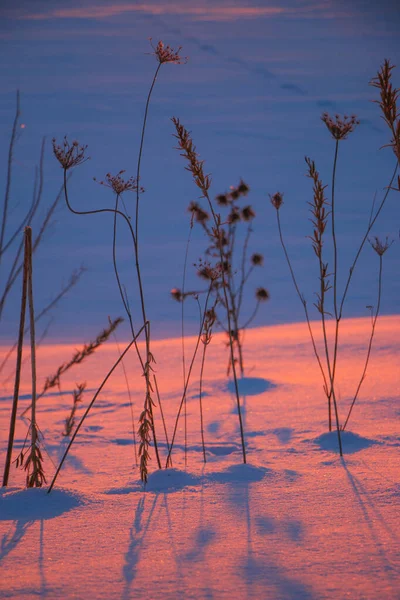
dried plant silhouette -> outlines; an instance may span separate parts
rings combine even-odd
[[[153,440],[158,467],[162,468],[158,448],[153,410],[156,405],[153,396],[154,391],[152,381],[155,360],[151,350],[151,333],[150,322],[147,317],[145,298],[140,263],[139,226],[140,208],[140,195],[144,190],[139,184],[141,176],[141,168],[148,115],[151,98],[156,81],[162,65],[170,63],[179,64],[187,61],[179,55],[181,48],[175,50],[159,41],[156,46],[152,46],[157,65],[146,100],[140,140],[136,172],[136,177],[131,177],[125,181],[123,177],[124,170],[114,176],[109,173],[101,184],[111,188],[115,195],[115,204],[113,209],[108,208],[88,211],[75,210],[69,200],[67,181],[67,172],[71,169],[80,165],[88,159],[86,155],[87,146],[81,145],[75,140],[70,144],[66,137],[60,145],[53,139],[53,151],[63,170],[64,176],[63,181],[64,197],[69,210],[75,214],[86,215],[109,213],[113,214],[113,264],[120,296],[130,324],[133,343],[142,369],[145,382],[145,398],[143,408],[139,417],[139,446],[140,472],[142,481],[146,483],[148,475],[148,463],[150,459],[150,445]],[[136,276],[139,293],[139,301],[142,325],[145,337],[145,356],[143,357],[136,340],[136,335],[128,299],[119,274],[116,256],[117,220],[118,216],[122,218],[128,227],[132,238]],[[131,216],[125,213],[125,204],[120,208],[121,195],[126,192],[134,192],[136,197],[134,223],[131,223]]]
[[[228,289],[229,272],[231,268],[230,262],[226,263],[224,250],[225,242],[225,234],[220,214],[215,212],[210,196],[209,192],[211,185],[211,179],[210,175],[204,173],[203,165],[204,161],[200,160],[191,136],[187,129],[180,122],[175,116],[172,120],[175,126],[178,143],[178,149],[182,150],[181,154],[187,161],[187,169],[191,174],[195,184],[199,189],[201,193],[201,197],[207,202],[208,208],[212,216],[212,225],[209,227],[213,237],[212,245],[220,262],[216,266],[219,270],[220,274],[221,288],[221,301],[225,307],[227,327],[228,332],[233,332],[233,325],[229,302]],[[234,382],[241,440],[243,462],[246,463],[246,452],[244,434],[237,377],[234,345],[232,335],[229,338],[230,360]],[[206,264],[207,274],[210,267]]]
[[[75,417],[78,406],[82,401],[84,392],[86,388],[86,382],[82,382],[84,383],[77,384],[76,389],[73,390],[73,401],[70,413],[66,418],[64,423],[64,427],[63,436],[67,437],[71,435],[71,433],[74,428],[76,420],[76,417]]]
[[[17,358],[13,403],[10,426],[7,453],[2,485],[7,487],[12,456],[20,382],[26,305],[28,300],[30,340],[32,395],[31,414],[30,423],[27,437],[31,436],[30,444],[26,450],[24,445],[16,460],[16,466],[24,468],[26,475],[26,487],[42,487],[46,480],[43,468],[43,459],[39,443],[39,437],[36,416],[36,361],[35,328],[33,293],[32,244],[32,229],[27,226],[24,231],[24,249],[23,278],[20,321]]]
[[[215,315],[218,326],[228,335],[227,347],[230,348],[231,342],[234,349],[234,358],[229,354],[227,372],[228,376],[232,368],[232,359],[238,367],[241,376],[244,376],[243,336],[246,329],[255,319],[261,303],[269,299],[269,294],[265,288],[257,288],[255,292],[255,306],[253,312],[245,319],[241,318],[245,290],[254,269],[262,266],[264,261],[263,255],[259,253],[254,253],[249,257],[249,244],[253,230],[253,224],[256,214],[251,205],[240,206],[240,200],[248,195],[249,187],[242,179],[237,187],[232,187],[229,192],[217,196],[215,200],[219,207],[226,214],[220,214],[220,239],[216,239],[213,227],[210,223],[210,213],[197,202],[191,202],[188,209],[191,214],[191,223],[198,223],[202,228],[208,240],[208,245],[205,251],[204,266],[199,268],[197,272],[202,279],[207,280],[209,276],[207,260],[220,260],[225,270],[225,279],[219,278],[212,290],[217,300],[217,304],[220,308]],[[189,296],[184,287],[185,277],[184,273],[182,290],[174,288],[173,298],[182,302]],[[242,225],[246,229],[245,236],[240,236],[239,229]],[[227,303],[223,291],[223,285],[226,285],[227,295]],[[229,330],[227,318],[228,312],[230,316],[231,327]]]
[[[114,197],[112,207],[78,210],[70,199],[70,178],[72,170],[88,161],[87,146],[65,138],[59,143],[53,138],[53,152],[63,172],[62,188],[39,227],[39,232],[33,240],[31,224],[42,198],[44,144],[43,140],[31,205],[15,230],[7,237],[13,162],[20,112],[19,93],[9,149],[5,200],[0,230],[0,268],[2,256],[23,236],[11,261],[12,266],[0,298],[0,319],[11,288],[22,276],[22,288],[18,339],[1,363],[0,371],[16,349],[16,360],[14,390],[3,485],[7,487],[12,458],[21,378],[24,335],[29,329],[32,390],[32,402],[23,414],[30,412],[28,434],[15,463],[26,471],[26,487],[42,487],[46,482],[41,447],[43,441],[37,422],[37,401],[50,390],[59,387],[64,375],[91,355],[114,334],[123,319],[117,318],[93,340],[78,350],[48,378],[38,393],[36,378],[36,341],[35,324],[79,281],[84,269],[74,273],[69,282],[47,306],[35,315],[34,304],[32,258],[62,196],[72,214],[93,216],[105,213],[112,218],[112,240],[110,251],[117,287],[130,329],[130,341],[121,352],[117,341],[118,356],[78,420],[77,415],[86,392],[86,382],[77,383],[72,395],[72,406],[64,421],[63,435],[68,443],[48,489],[49,494],[54,486],[74,441],[103,388],[118,365],[123,369],[131,410],[136,462],[139,466],[141,480],[146,485],[153,446],[158,468],[171,467],[180,420],[184,416],[184,459],[187,466],[187,394],[196,361],[200,355],[199,406],[200,431],[203,462],[207,462],[203,402],[204,394],[203,385],[207,351],[217,326],[226,334],[228,351],[227,376],[233,375],[243,463],[247,463],[245,435],[237,375],[245,376],[244,333],[254,320],[262,303],[269,299],[269,292],[263,286],[255,289],[253,311],[243,316],[244,299],[254,271],[263,265],[264,255],[249,251],[256,211],[245,201],[250,187],[242,180],[228,191],[211,199],[211,176],[206,173],[190,133],[176,117],[172,118],[179,150],[186,161],[186,168],[200,192],[199,200],[189,204],[190,228],[185,255],[182,287],[171,290],[172,297],[182,304],[181,323],[183,387],[171,435],[168,435],[156,373],[150,322],[147,312],[140,255],[140,203],[144,190],[141,184],[141,170],[151,98],[162,64],[183,64],[181,52],[159,42],[152,48],[157,64],[146,99],[140,137],[135,176],[126,177],[123,169],[115,175],[108,173],[99,184],[110,189]],[[383,258],[392,243],[387,239],[383,241],[370,235],[391,190],[400,190],[400,176],[394,186],[400,158],[400,119],[397,106],[399,91],[391,84],[393,65],[386,60],[371,84],[380,90],[379,106],[391,136],[387,145],[395,153],[396,163],[392,177],[377,207],[373,205],[368,225],[349,270],[342,295],[339,289],[339,226],[336,186],[340,147],[360,124],[356,117],[323,114],[321,118],[334,141],[334,154],[330,187],[325,184],[313,159],[306,157],[307,175],[312,185],[312,199],[309,203],[312,227],[309,237],[318,268],[318,284],[314,306],[320,318],[322,335],[322,351],[318,348],[307,301],[300,289],[283,235],[281,220],[283,193],[277,192],[269,197],[276,213],[279,236],[295,289],[303,307],[313,349],[323,380],[323,388],[327,401],[329,430],[336,429],[340,455],[343,455],[342,434],[350,420],[368,369],[382,298]],[[371,328],[363,368],[354,396],[350,399],[346,418],[341,420],[337,379],[337,368],[340,351],[340,328],[345,302],[358,260],[367,240],[379,258],[376,307],[371,307]],[[144,402],[137,422],[138,448],[136,452],[135,425],[128,374],[123,361],[133,346],[136,353],[144,380]],[[117,252],[120,220],[129,229],[133,266],[133,283],[138,287],[135,302],[130,299],[119,268]],[[195,225],[203,230],[206,241],[204,255],[195,264],[198,276],[205,284],[205,289],[186,290],[186,275],[192,229]],[[200,318],[194,349],[189,359],[185,349],[184,305],[189,297],[197,302]],[[154,412],[158,407],[167,449],[165,464],[160,456]],[[133,216],[128,213],[124,198],[130,191],[135,197]],[[328,334],[328,320],[334,323],[332,340]],[[333,247],[328,257],[327,240]],[[28,307],[29,323],[24,324]]]
[[[372,319],[372,329],[368,345],[363,371],[350,405],[347,415],[342,425],[339,416],[339,409],[337,399],[336,372],[338,359],[340,323],[343,316],[344,305],[357,262],[370,233],[382,210],[393,184],[399,163],[400,150],[400,120],[397,105],[399,90],[393,87],[391,80],[393,66],[386,60],[371,84],[379,89],[381,98],[378,103],[393,137],[388,145],[393,151],[396,157],[396,164],[391,180],[377,208],[373,205],[368,225],[349,270],[342,296],[338,290],[338,253],[339,249],[336,230],[337,225],[335,187],[337,172],[337,166],[340,143],[345,140],[360,123],[355,116],[332,116],[323,112],[322,119],[335,143],[331,185],[329,202],[325,191],[327,186],[323,184],[314,162],[306,156],[307,175],[313,182],[313,201],[309,203],[311,207],[311,219],[313,231],[310,237],[313,250],[319,265],[319,288],[316,294],[317,298],[316,307],[321,319],[325,360],[321,358],[311,326],[307,302],[299,287],[283,236],[280,216],[280,212],[283,202],[283,194],[278,192],[271,196],[271,202],[276,210],[278,232],[296,292],[303,306],[313,348],[323,379],[323,388],[328,401],[328,427],[332,431],[332,403],[333,405],[340,454],[342,455],[341,431],[346,428],[366,375],[381,301],[383,256],[390,245],[389,241],[381,242],[376,236],[371,245],[379,257],[378,290],[377,306]],[[327,229],[329,225],[333,249],[332,268],[325,256],[324,246]],[[330,317],[334,319],[335,324],[332,351],[328,338],[326,322]],[[327,307],[327,297],[332,292],[333,314]]]

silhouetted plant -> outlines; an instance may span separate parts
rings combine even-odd
[[[393,150],[396,157],[396,166],[390,182],[376,211],[373,205],[367,228],[349,270],[343,293],[340,298],[338,290],[338,247],[336,229],[337,223],[335,189],[339,143],[347,138],[354,130],[359,123],[356,117],[323,114],[322,119],[335,142],[330,201],[324,196],[327,186],[323,184],[314,162],[306,156],[307,176],[313,180],[313,202],[309,203],[311,208],[313,231],[310,237],[313,249],[319,263],[319,288],[315,305],[321,317],[325,362],[325,367],[319,354],[311,326],[307,303],[299,288],[283,237],[280,216],[280,212],[283,202],[283,194],[278,192],[271,196],[271,202],[276,210],[278,230],[281,242],[295,289],[303,306],[314,352],[323,378],[323,388],[328,401],[328,426],[332,430],[332,400],[334,409],[340,454],[342,455],[342,449],[340,431],[346,427],[367,371],[375,328],[380,306],[382,283],[382,258],[390,244],[381,242],[376,238],[372,246],[379,256],[380,262],[378,280],[378,296],[377,307],[372,320],[372,329],[367,351],[367,355],[363,371],[348,413],[343,425],[341,425],[336,393],[336,371],[339,347],[339,331],[345,302],[355,268],[364,245],[385,203],[397,172],[400,143],[400,122],[396,104],[399,92],[390,82],[393,67],[386,61],[371,84],[381,90],[381,100],[379,104],[383,113],[383,117],[392,132],[393,137],[389,145]],[[333,266],[331,272],[324,251],[324,244],[326,229],[330,222],[333,250]],[[330,351],[326,323],[328,317],[333,317],[335,322],[333,345],[333,351]],[[333,315],[326,307],[327,294],[332,290]],[[331,286],[330,277],[334,280]]]
[[[114,221],[113,244],[113,259],[114,269],[121,298],[130,323],[133,342],[139,359],[145,380],[145,397],[143,409],[140,414],[138,434],[140,439],[139,450],[141,480],[146,483],[148,474],[148,462],[150,458],[149,448],[153,438],[156,457],[160,469],[161,465],[158,449],[153,412],[155,405],[153,398],[152,374],[155,361],[151,349],[151,336],[150,322],[147,317],[145,300],[140,263],[139,228],[139,206],[140,194],[143,190],[139,184],[141,175],[141,166],[149,107],[152,94],[161,66],[168,63],[179,64],[187,61],[180,56],[180,47],[176,50],[159,41],[157,45],[152,47],[158,64],[153,77],[147,97],[144,114],[139,147],[136,177],[130,177],[127,181],[123,177],[124,170],[113,176],[108,172],[105,182],[99,182],[110,187],[115,194],[115,208],[84,211],[74,209],[69,202],[67,186],[67,171],[81,164],[87,160],[86,154],[87,146],[81,145],[76,141],[69,143],[66,137],[60,145],[53,139],[53,147],[54,153],[64,171],[64,194],[67,206],[73,213],[89,215],[105,213],[113,213]],[[136,273],[138,285],[140,309],[145,338],[145,357],[143,357],[136,341],[137,336],[134,329],[132,316],[127,297],[119,275],[116,258],[117,215],[122,217],[129,229],[132,238]],[[119,207],[121,196],[126,191],[136,192],[135,217],[131,225],[131,217],[125,211],[125,205]]]
[[[86,388],[86,382],[80,383],[82,384],[77,384],[76,389],[73,390],[73,401],[70,413],[66,418],[64,424],[64,429],[63,436],[68,437],[71,433],[75,425],[75,417],[78,406],[82,401],[83,395]]]
[[[39,438],[36,417],[36,358],[35,335],[35,323],[33,294],[32,243],[32,231],[30,227],[25,227],[24,234],[24,249],[23,278],[20,321],[17,360],[13,402],[6,460],[3,478],[3,486],[7,486],[12,455],[17,408],[18,404],[22,357],[26,304],[28,299],[30,339],[31,372],[32,390],[31,418],[27,437],[31,436],[29,447],[25,451],[25,444],[16,460],[16,467],[22,466],[26,472],[26,487],[41,487],[46,481],[42,463],[43,459],[39,444]]]
[[[225,270],[225,278],[219,280],[218,284],[214,286],[213,290],[221,310],[217,310],[216,319],[218,326],[228,335],[227,347],[230,348],[231,342],[235,351],[233,359],[229,353],[227,372],[228,376],[232,367],[232,360],[239,366],[240,374],[244,377],[243,335],[246,329],[255,319],[261,303],[269,298],[268,292],[263,288],[257,288],[255,295],[255,309],[245,320],[242,316],[244,292],[254,269],[263,266],[264,258],[261,253],[254,253],[249,257],[249,244],[253,229],[253,224],[256,214],[251,205],[241,206],[240,200],[248,195],[249,187],[242,179],[237,187],[232,187],[229,192],[217,196],[215,200],[223,213],[219,215],[221,219],[220,228],[220,238],[215,236],[214,228],[210,222],[210,214],[197,202],[190,202],[189,211],[192,215],[191,222],[198,223],[202,228],[208,239],[208,245],[205,252],[206,258],[219,259]],[[201,278],[207,280],[208,270],[199,268],[198,273]],[[245,237],[240,237],[238,229],[242,226],[246,229]],[[227,316],[229,312],[231,327],[228,327]],[[226,301],[222,285],[226,286]]]
[[[209,227],[211,234],[210,240],[213,251],[213,255],[218,257],[219,263],[217,265],[220,271],[220,297],[226,312],[227,331],[232,332],[234,328],[230,309],[228,288],[229,274],[231,267],[230,263],[225,260],[226,235],[220,213],[215,212],[210,196],[211,179],[210,175],[204,173],[203,161],[199,159],[197,152],[190,134],[177,118],[172,119],[175,126],[178,143],[178,149],[182,150],[182,155],[187,161],[188,165],[186,168],[191,174],[195,184],[199,189],[201,193],[201,197],[207,202],[208,208],[211,214],[211,222]],[[233,375],[241,439],[243,462],[246,463],[246,453],[237,377],[234,344],[232,335],[229,335],[229,339],[230,359]],[[203,275],[209,275],[206,270]],[[202,214],[207,212],[202,210]],[[200,216],[204,220],[205,216]]]

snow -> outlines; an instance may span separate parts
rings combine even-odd
[[[99,599],[227,599],[316,600],[322,598],[399,599],[400,580],[399,359],[400,319],[394,316],[379,319],[368,373],[343,440],[345,457],[338,456],[336,432],[327,432],[327,411],[319,375],[303,323],[260,328],[247,331],[245,353],[247,376],[240,384],[248,464],[242,464],[238,422],[231,382],[226,383],[226,350],[221,337],[215,334],[207,357],[204,390],[206,465],[202,461],[202,448],[199,427],[198,366],[189,389],[187,468],[184,459],[183,419],[172,456],[173,468],[157,470],[154,458],[146,489],[141,484],[135,464],[129,405],[122,372],[117,371],[97,400],[74,445],[51,495],[44,489],[24,490],[24,473],[12,467],[9,487],[0,490],[0,598]],[[343,322],[339,374],[339,407],[343,418],[361,374],[370,327],[370,319],[352,319]],[[180,339],[165,339],[152,344],[169,433],[180,401],[182,385]],[[61,433],[71,402],[69,391],[40,399],[37,418],[45,439],[45,470],[49,481],[67,442]],[[80,415],[118,353],[111,342],[62,380],[63,390],[73,390],[75,383],[86,379],[92,392],[85,395]],[[41,346],[38,357],[40,375],[43,379],[74,351],[77,344]],[[11,403],[11,382],[0,398],[0,470],[4,463]],[[143,399],[143,381],[132,354],[127,361],[136,416]],[[29,404],[29,369],[26,363],[20,411]],[[17,425],[15,455],[25,440],[26,425],[20,418]],[[157,410],[156,414],[161,454],[165,463],[167,451]],[[196,340],[187,339],[188,350]]]

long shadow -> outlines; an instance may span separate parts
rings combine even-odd
[[[52,495],[48,495],[45,488],[26,489],[17,491],[3,487],[0,491],[0,521],[12,521],[12,530],[4,535],[0,543],[0,562],[21,544],[28,530],[37,523],[39,524],[37,568],[39,575],[40,585],[39,589],[33,588],[24,590],[23,594],[43,597],[48,596],[48,586],[45,571],[44,539],[45,531],[45,521],[59,516],[82,504],[79,496],[58,490],[54,491]]]
[[[120,600],[130,600],[132,597],[132,587],[137,576],[137,568],[146,538],[150,539],[153,522],[158,524],[162,512],[165,511],[165,520],[168,530],[168,539],[175,561],[177,571],[178,589],[182,589],[182,577],[181,564],[175,542],[174,537],[174,530],[168,503],[168,493],[164,493],[160,491],[151,492],[154,496],[146,519],[143,523],[143,518],[145,511],[146,498],[148,498],[148,492],[144,492],[136,508],[134,520],[130,532],[130,539],[127,551],[125,554],[125,562],[123,566],[122,573],[125,583],[122,595]],[[162,497],[163,503],[159,502]]]
[[[137,575],[137,566],[139,562],[141,550],[154,513],[157,505],[158,495],[154,497],[146,522],[142,523],[143,514],[145,509],[145,501],[146,495],[144,492],[136,508],[134,520],[129,535],[130,539],[127,551],[125,554],[125,564],[123,565],[122,572],[125,582],[125,584],[122,595],[122,600],[129,600],[131,597],[131,587]]]
[[[0,544],[0,562],[11,552],[15,549],[22,540],[25,535],[27,531],[34,523],[34,521],[15,520],[12,525],[9,532],[3,535]]]
[[[344,458],[342,456],[341,461],[355,498],[358,504],[372,541],[375,546],[377,554],[381,562],[383,572],[386,574],[389,583],[393,589],[393,593],[395,593],[396,585],[392,573],[396,571],[387,557],[384,542],[381,541],[378,530],[374,521],[379,521],[387,533],[392,539],[398,543],[398,537],[387,525],[382,515],[365,488],[356,476],[351,473]]]
[[[246,531],[246,556],[237,566],[246,586],[246,598],[278,598],[282,600],[311,600],[315,598],[313,591],[306,585],[290,576],[285,568],[276,562],[274,546],[269,540],[261,554],[258,549],[260,540],[255,545],[253,532],[255,525],[261,534],[271,535],[279,528],[282,532],[282,537],[286,537],[289,543],[298,544],[302,542],[303,528],[301,522],[291,520],[281,523],[267,516],[253,518],[253,510],[251,498],[253,484],[262,480],[274,480],[274,472],[269,469],[247,465],[231,466],[226,472],[213,475],[214,482],[226,483],[231,504],[236,505],[238,522],[244,520]],[[290,546],[286,545],[286,551],[290,553]],[[260,586],[264,587],[260,596]],[[272,549],[268,553],[268,548]]]

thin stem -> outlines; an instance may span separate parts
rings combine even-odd
[[[354,259],[349,271],[349,274],[340,306],[339,317],[343,316],[342,315],[343,307],[347,294],[354,270],[359,257],[364,246],[368,238],[369,234],[379,215],[382,210],[390,191],[392,185],[396,175],[399,164],[396,161],[396,165],[388,187],[387,187],[383,198],[375,214],[374,218],[370,220],[369,225]]]
[[[328,389],[327,380],[323,366],[316,346],[315,340],[311,326],[306,300],[300,291],[297,282],[292,266],[284,241],[282,231],[280,219],[279,210],[276,210],[277,217],[278,229],[280,240],[290,272],[292,280],[298,296],[303,306],[304,311],[314,353],[316,358],[323,378],[324,384],[324,390],[328,396]]]
[[[127,372],[125,366],[124,360],[121,360],[121,366],[123,373],[127,389],[129,402],[130,406],[132,427],[132,432],[134,447],[135,465],[138,466],[137,445],[136,440],[135,421],[133,407],[132,397],[128,379]],[[113,331],[113,336],[116,344],[117,350],[119,355],[121,355],[121,351],[115,331]],[[109,320],[110,326],[112,322],[109,316]]]
[[[19,90],[17,90],[16,99],[16,110],[13,125],[9,147],[8,155],[7,170],[6,187],[4,200],[2,220],[0,234],[0,263],[1,261],[7,220],[12,174],[12,169],[13,155],[16,138],[17,128],[20,115],[20,97]]]
[[[136,180],[137,184],[136,197],[136,210],[135,233],[135,237],[138,241],[138,233],[139,211],[140,185],[140,172],[146,127],[149,108],[151,96],[153,91],[160,68],[162,63],[160,62],[157,67],[148,94],[145,107],[144,119],[143,120],[141,136],[138,159],[137,164],[137,173]]]
[[[105,377],[102,382],[88,406],[73,434],[65,451],[58,467],[51,483],[49,489],[47,493],[50,493],[55,483],[59,473],[62,467],[70,449],[82,425],[101,391],[116,368],[145,328],[144,324],[136,335],[134,339],[132,339],[125,349],[114,364]]]
[[[162,418],[163,427],[167,445],[168,453],[170,449],[170,448],[167,430],[166,428],[166,424],[163,411],[160,393],[159,392],[157,380],[157,379],[154,373],[153,375],[153,379],[156,390],[156,393],[160,409],[160,411]]]
[[[172,451],[177,431],[180,416],[184,403],[191,375],[198,349],[201,339],[204,323],[206,316],[208,302],[211,291],[211,284],[210,286],[205,303],[205,307],[197,339],[195,348],[190,365],[188,371],[182,396],[175,422],[173,433],[169,450],[166,463],[166,469],[170,464]]]
[[[337,268],[338,256],[336,235],[335,228],[335,191],[336,171],[338,154],[339,144],[339,140],[336,140],[332,179],[331,211],[331,217],[332,237],[334,253],[333,287],[334,307],[334,311],[336,320],[338,319],[337,300]],[[335,365],[335,358],[334,363]]]
[[[25,245],[25,255],[23,275],[20,316],[19,333],[18,338],[16,367],[13,400],[12,411],[10,420],[10,424],[6,459],[3,477],[3,486],[8,486],[9,472],[11,463],[13,444],[15,432],[15,427],[18,403],[21,372],[23,345],[25,322],[27,291],[28,272],[27,255],[27,248]]]
[[[242,449],[243,461],[246,465],[246,450],[245,445],[243,424],[240,404],[240,400],[234,354],[233,342],[231,338],[231,319],[230,314],[225,275],[222,244],[220,242],[220,224],[211,202],[207,189],[202,190],[205,197],[208,202],[219,238],[218,243],[220,254],[222,273],[222,283],[224,299],[227,313],[228,330],[229,334],[230,351],[235,390],[237,405],[240,430]]]
[[[148,322],[145,307],[144,293],[141,279],[141,275],[139,263],[139,246],[138,242],[139,228],[139,210],[140,188],[140,173],[143,151],[147,120],[151,96],[153,91],[162,62],[159,62],[152,81],[148,94],[145,107],[138,158],[137,164],[136,183],[137,183],[136,196],[135,237],[134,238],[137,274],[141,306],[142,311],[143,323]],[[150,349],[150,329],[145,328],[146,344],[146,362],[144,370],[144,374],[146,382],[146,395],[144,407],[144,414],[149,413],[151,418],[154,442],[156,455],[159,468],[161,469],[161,465],[159,457],[154,424],[153,415],[151,394],[150,371],[151,367],[150,363],[153,358]],[[141,474],[142,480],[147,481],[147,463],[144,452],[142,459],[143,469],[141,469]]]
[[[38,439],[37,435],[36,412],[36,357],[35,334],[35,323],[33,298],[32,243],[32,231],[30,227],[25,227],[25,233],[26,241],[28,248],[28,295],[29,315],[30,335],[31,357],[32,398],[31,405],[31,447],[32,469],[32,474],[29,480],[29,487],[41,486],[40,477],[40,462],[38,465],[37,446]]]
[[[134,247],[135,259],[135,265],[138,279],[139,291],[146,343],[146,364],[142,362],[139,351],[135,344],[140,361],[143,367],[143,371],[146,381],[146,399],[145,404],[146,410],[152,418],[152,414],[151,401],[149,405],[147,398],[151,398],[151,386],[149,378],[150,363],[151,357],[150,349],[149,324],[146,317],[143,289],[138,258],[138,247],[136,237],[130,219],[122,212],[118,210],[106,208],[87,211],[76,211],[71,205],[68,198],[66,168],[64,170],[64,187],[63,185],[65,199],[67,206],[72,213],[79,215],[89,215],[105,213],[111,213],[114,215],[120,215],[124,220],[128,226],[132,237]],[[158,454],[158,450],[155,433],[154,421],[151,420],[155,449],[159,468],[161,468],[161,463]],[[138,336],[133,336],[133,344]],[[127,306],[126,301],[123,306]],[[130,313],[128,306],[128,314]]]
[[[345,430],[349,420],[352,413],[353,408],[358,397],[359,392],[365,378],[369,362],[376,325],[379,313],[381,300],[382,290],[382,281],[383,259],[382,255],[379,255],[379,265],[378,288],[378,296],[376,312],[373,321],[371,334],[368,347],[366,359],[363,371],[357,388],[353,399],[347,416],[343,426],[341,430]]]
[[[203,373],[204,373],[205,360],[207,345],[209,344],[204,343],[203,348],[201,366],[200,374],[199,393],[200,420],[201,426],[201,436],[202,442],[203,458],[205,464],[206,462],[206,452],[205,448],[204,429],[203,413],[202,396]]]

